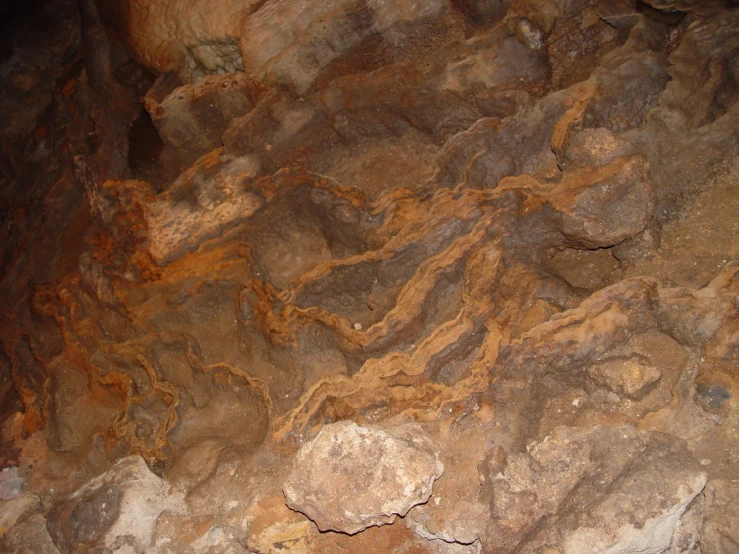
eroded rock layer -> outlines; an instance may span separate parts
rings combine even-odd
[[[455,1],[208,2],[58,2],[39,13],[13,10],[0,60],[1,309],[0,392],[2,451],[0,541],[7,552],[320,553],[732,553],[739,548],[737,497],[739,438],[739,12],[731,2]]]

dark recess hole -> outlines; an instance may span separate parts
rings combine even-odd
[[[698,385],[698,393],[703,399],[710,409],[720,409],[726,401],[731,398],[731,395],[727,389],[719,385],[712,384],[710,385]]]
[[[159,164],[159,157],[164,145],[148,113],[142,108],[141,112],[132,125],[129,135],[129,143],[128,164],[132,174],[136,178],[158,182]]]

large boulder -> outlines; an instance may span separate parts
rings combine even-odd
[[[110,470],[88,482],[52,510],[47,525],[56,546],[64,553],[75,553],[109,551],[117,551],[125,544],[129,546],[126,552],[150,553],[158,518],[164,512],[182,513],[186,510],[183,494],[171,492],[168,483],[151,472],[140,456],[130,456],[119,461]]]
[[[331,530],[354,534],[369,527],[393,523],[398,515],[403,516],[414,506],[425,502],[430,498],[433,482],[442,475],[444,467],[430,438],[416,424],[407,425],[385,431],[380,429],[361,427],[349,421],[324,426],[316,437],[302,446],[294,461],[292,472],[283,487],[288,506],[307,515],[323,531]]]

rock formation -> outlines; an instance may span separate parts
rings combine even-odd
[[[733,1],[508,0],[154,1],[58,0],[6,7],[0,54],[0,462],[0,549],[5,552],[524,554],[632,553],[731,554],[739,550],[739,302],[739,9]]]

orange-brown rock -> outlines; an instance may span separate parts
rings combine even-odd
[[[720,2],[461,1],[204,2],[58,2],[60,25],[48,13],[34,21],[16,11],[0,52],[0,217],[0,462],[24,483],[2,493],[0,543],[2,551],[258,552],[459,553],[734,552],[739,411],[736,367],[739,354],[738,95],[739,10]],[[339,426],[353,430],[357,448],[314,448]],[[415,460],[421,478],[403,481]],[[378,440],[357,440],[360,429]]]

